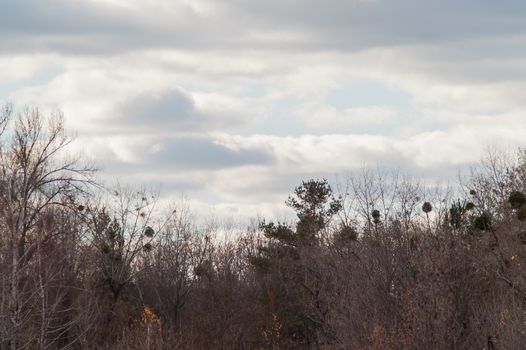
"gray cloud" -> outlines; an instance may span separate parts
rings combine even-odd
[[[143,133],[152,130],[159,130],[163,133],[202,132],[218,129],[233,128],[245,123],[250,117],[241,111],[222,106],[218,108],[210,110],[203,109],[196,105],[194,98],[189,94],[177,89],[169,89],[158,92],[145,92],[131,97],[116,107],[115,117],[109,118],[108,123],[114,123],[113,128],[120,131],[128,130]]]
[[[231,150],[210,140],[190,138],[180,138],[170,140],[162,144],[162,149],[149,157],[146,164],[166,169],[181,168],[194,168],[205,169],[224,168],[256,164],[271,165],[272,161],[272,155],[262,150]]]
[[[443,0],[429,0],[425,1],[411,0],[392,1],[388,0],[338,0],[329,2],[321,0],[265,1],[245,1],[237,0],[234,7],[262,26],[268,27],[275,26],[293,29],[298,28],[318,34],[320,46],[324,42],[335,44],[335,48],[349,47],[380,46],[402,44],[427,43],[446,40],[453,41],[480,36],[515,35],[526,30],[526,25],[523,20],[526,9],[526,5],[519,1],[511,1],[471,0],[465,1]]]
[[[174,128],[181,125],[186,126],[193,124],[199,125],[202,120],[205,116],[200,115],[196,109],[195,104],[191,97],[177,90],[166,91],[161,94],[152,93],[144,93],[129,99],[123,103],[117,108],[115,121],[120,129],[132,128],[136,130],[147,129],[157,129]]]
[[[264,149],[245,149],[235,150],[219,144],[210,138],[176,136],[178,137],[152,139],[147,142],[134,144],[133,140],[128,144],[119,147],[126,148],[137,157],[134,162],[124,162],[114,155],[104,162],[108,171],[118,173],[125,174],[131,171],[149,173],[197,170],[212,170],[251,165],[263,165],[270,166],[274,160],[273,155]],[[107,137],[111,140],[112,136]]]
[[[320,0],[256,1],[235,0],[218,5],[219,9],[206,14],[199,14],[189,6],[178,2],[171,2],[173,11],[151,10],[138,11],[124,7],[99,3],[59,0],[44,2],[33,0],[4,2],[0,14],[1,50],[18,51],[44,51],[53,50],[71,54],[86,52],[105,54],[132,50],[152,48],[239,48],[281,49],[285,48],[315,50],[353,50],[383,46],[424,44],[461,41],[481,37],[496,37],[526,33],[526,24],[524,20],[526,5],[521,1],[469,0],[465,1],[443,0],[420,1],[416,0],[336,0],[329,2]],[[250,33],[277,33],[271,42],[256,40]],[[288,39],[279,33],[297,33],[301,39]]]
[[[138,11],[122,6],[116,6],[97,2],[56,0],[45,2],[34,0],[23,0],[4,3],[0,14],[1,50],[12,52],[58,51],[68,54],[90,53],[97,54],[119,53],[128,50],[159,47],[193,46],[201,41],[201,35],[190,37],[193,28],[187,26],[188,21],[201,19],[187,6],[177,6],[177,17],[167,17],[160,13],[155,14]]]

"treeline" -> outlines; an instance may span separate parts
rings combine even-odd
[[[414,179],[380,170],[363,170],[350,177],[347,182],[332,188],[326,180],[307,180],[294,190],[286,204],[298,214],[295,223],[260,222],[226,240],[216,239],[214,227],[199,230],[184,206],[170,210],[156,207],[156,198],[147,192],[120,188],[108,190],[96,184],[93,168],[66,154],[70,139],[66,136],[60,116],[43,117],[36,109],[15,114],[9,107],[1,113],[0,176],[0,349],[372,349],[523,349],[526,342],[526,158],[523,152],[512,162],[491,154],[464,182],[452,189],[438,186],[431,188]]]

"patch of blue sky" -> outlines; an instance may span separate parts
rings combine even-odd
[[[33,75],[33,76],[20,79],[12,79],[8,81],[0,81],[0,102],[11,102],[16,104],[18,101],[11,101],[11,96],[16,90],[27,88],[27,87],[44,85],[49,82],[61,72],[58,70],[46,70]],[[34,101],[34,103],[38,103],[38,101]]]
[[[249,98],[256,98],[263,97],[271,88],[267,85],[254,82],[253,82],[246,84],[246,82],[243,86],[243,90],[242,88],[243,95]]]
[[[270,86],[250,79],[239,79],[229,83],[227,91],[223,91],[225,87],[222,82],[217,82],[215,81],[210,83],[194,82],[190,80],[185,80],[179,83],[184,90],[191,92],[214,93],[228,93],[248,98],[258,98],[262,97],[272,89]]]
[[[411,102],[412,98],[411,94],[399,89],[389,86],[382,81],[362,78],[352,78],[341,82],[338,87],[329,92],[324,101],[326,105],[334,108],[343,114],[346,110],[376,107],[384,108],[394,111],[397,120],[381,122],[374,122],[368,123],[365,121],[354,122],[351,120],[347,123],[340,123],[333,125],[329,122],[314,132],[316,134],[330,133],[347,134],[364,134],[387,135],[392,134],[400,120],[406,120],[410,118],[411,113]],[[313,133],[312,129],[309,133]]]
[[[306,134],[347,133],[370,134],[391,134],[393,127],[392,123],[356,123],[350,122],[347,126],[326,124],[317,128],[309,127],[305,122],[304,116],[297,116],[299,108],[306,102],[302,98],[294,96],[287,96],[275,102],[265,116],[245,127],[242,131],[248,134],[252,133],[269,134],[280,136],[298,136]],[[357,108],[380,107],[392,109],[398,117],[405,121],[411,114],[411,94],[391,87],[380,81],[365,79],[350,79],[345,81],[327,95],[323,103],[343,112],[347,109]],[[251,89],[251,96],[257,97],[266,89],[262,86],[254,85]]]
[[[276,101],[266,113],[265,115],[258,118],[252,123],[243,128],[242,133],[245,134],[263,134],[279,136],[299,136],[309,132],[311,130],[306,127],[302,121],[294,117],[294,111],[303,102],[300,98],[293,96],[288,96]]]
[[[326,98],[326,104],[341,111],[357,108],[379,107],[389,109],[396,113],[397,119],[393,122],[407,121],[410,117],[411,113],[411,103],[412,97],[409,93],[386,84],[382,81],[362,78],[352,78],[340,83],[339,87],[330,92]],[[375,123],[354,123],[350,121],[347,127],[337,126],[337,130],[343,133],[372,134],[376,134],[389,135],[395,129],[393,123],[389,122]]]
[[[399,111],[407,111],[411,100],[411,95],[401,90],[391,87],[380,81],[368,79],[356,79],[347,80],[340,84],[339,88],[332,91],[327,97],[327,103],[339,109],[344,109],[356,107],[379,106],[384,106],[393,108]]]

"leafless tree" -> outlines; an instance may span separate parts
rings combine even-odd
[[[69,158],[64,150],[72,140],[64,133],[62,114],[54,114],[47,118],[42,115],[38,109],[26,109],[13,117],[13,108],[5,107],[0,122],[2,142],[0,146],[0,175],[1,179],[0,196],[2,203],[0,217],[5,234],[3,242],[3,261],[9,280],[4,286],[10,289],[1,293],[4,297],[2,338],[13,350],[30,345],[33,340],[21,335],[21,330],[26,327],[31,318],[32,310],[28,307],[35,296],[35,291],[28,289],[30,279],[30,272],[40,248],[56,238],[58,232],[48,229],[53,223],[53,211],[59,208],[67,208],[73,213],[76,208],[76,201],[88,192],[89,188],[93,183],[90,176],[94,172],[92,167],[82,165],[77,158]]]

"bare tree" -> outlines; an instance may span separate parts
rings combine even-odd
[[[9,293],[3,293],[7,301],[7,322],[3,329],[2,339],[14,350],[28,345],[32,340],[21,336],[20,331],[24,328],[31,317],[31,310],[27,308],[34,296],[34,291],[28,289],[28,272],[40,247],[54,239],[57,233],[43,228],[53,220],[52,212],[54,208],[68,208],[74,212],[77,198],[86,194],[92,184],[91,177],[94,168],[81,165],[78,158],[68,158],[64,150],[72,140],[64,132],[62,114],[54,114],[47,118],[42,115],[38,109],[26,109],[13,118],[13,110],[9,107],[4,109],[0,122],[2,140],[0,151],[0,196],[2,203],[0,210],[0,217],[5,232],[3,262],[7,267],[9,278]],[[8,128],[14,120],[14,129]]]

